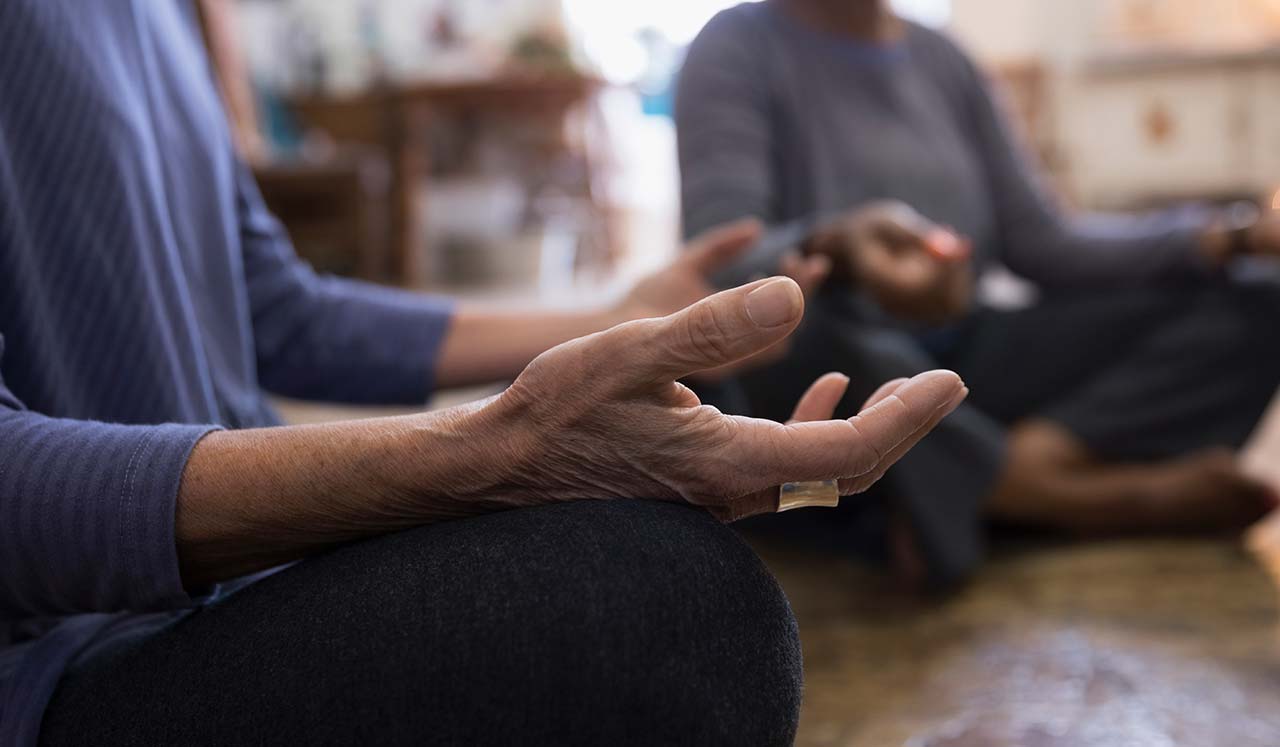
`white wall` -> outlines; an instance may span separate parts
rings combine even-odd
[[[1099,45],[1098,22],[1105,0],[1072,0],[1066,3],[1055,0],[954,0],[951,27],[952,31],[973,54],[986,63],[1019,62],[1037,60],[1050,66],[1069,66],[1076,63]]]
[[[1039,0],[954,0],[951,23],[951,30],[971,52],[987,62],[1003,62],[1033,58],[1039,54],[1041,45],[1040,14],[1044,6],[1053,4]]]

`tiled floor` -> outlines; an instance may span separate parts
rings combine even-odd
[[[1144,540],[1003,550],[974,583],[952,599],[932,604],[899,593],[850,564],[773,545],[759,547],[789,593],[799,618],[806,656],[806,694],[799,743],[802,747],[841,745],[935,747],[1274,747],[1280,744],[1280,612],[1274,587],[1234,541]]]

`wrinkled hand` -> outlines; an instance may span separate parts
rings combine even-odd
[[[967,391],[954,372],[937,371],[885,385],[861,414],[847,420],[828,420],[848,383],[844,377],[830,374],[816,382],[797,407],[795,421],[788,424],[726,415],[700,402],[694,393],[676,381],[693,373],[732,364],[780,342],[795,329],[803,313],[803,294],[792,279],[773,278],[722,292],[666,317],[635,321],[556,347],[536,359],[506,392],[482,408],[491,433],[506,433],[491,453],[500,454],[503,491],[517,505],[600,498],[646,498],[682,501],[707,508],[726,521],[778,509],[778,487],[785,482],[839,479],[842,495],[864,491],[965,398]]]
[[[937,226],[901,202],[877,202],[854,210],[819,231],[810,244],[810,251],[830,256],[835,263],[837,274],[864,287],[887,312],[904,319],[932,323],[944,322],[967,312],[972,300],[973,275],[970,244],[950,230]]]
[[[713,275],[738,260],[761,237],[762,225],[754,219],[743,219],[709,231],[694,239],[670,265],[638,282],[622,302],[619,317],[628,320],[665,316],[681,310],[713,294],[716,290],[709,281]],[[822,284],[830,272],[832,262],[825,256],[802,257],[794,252],[783,256],[779,274],[792,278],[806,296]],[[785,341],[751,358],[714,371],[702,372],[695,378],[703,380],[716,380],[728,375],[775,361],[787,353]]]

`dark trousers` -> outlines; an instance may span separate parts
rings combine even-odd
[[[417,744],[790,745],[797,726],[802,674],[797,628],[787,600],[759,559],[736,535],[700,510],[664,503],[619,501],[563,504],[439,524],[346,547],[293,566],[157,632],[138,637],[75,665],[54,694],[40,737],[43,745]]]
[[[854,379],[838,415],[850,416],[881,382],[940,366],[957,370],[972,390],[969,400],[905,457],[867,497],[845,502],[836,512],[797,512],[753,521],[761,530],[803,534],[808,542],[842,542],[845,547],[874,558],[884,556],[886,529],[895,510],[911,524],[934,582],[942,587],[971,575],[982,557],[982,508],[1003,467],[1006,427],[1029,417],[1054,421],[1078,437],[1098,458],[1114,461],[1158,461],[1212,446],[1239,447],[1252,431],[1280,382],[1280,352],[1275,331],[1280,315],[1280,283],[1266,277],[1251,281],[1227,280],[1196,286],[1049,295],[1032,308],[1009,312],[983,310],[942,334],[914,334],[867,311],[844,295],[831,292],[813,302],[785,360],[702,395],[728,412],[784,420],[806,387],[823,372],[842,371]]]

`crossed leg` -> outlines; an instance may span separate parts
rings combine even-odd
[[[760,561],[738,537],[702,511],[665,503],[604,501],[553,505],[440,524],[345,547],[288,568],[156,632],[77,663],[57,688],[40,733],[42,745],[229,744],[790,744],[797,725],[802,673],[796,624],[784,595]]]

